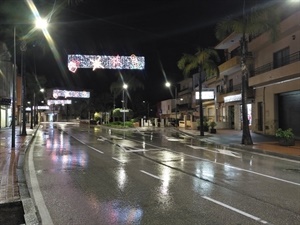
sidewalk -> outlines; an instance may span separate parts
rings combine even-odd
[[[27,136],[20,136],[20,127],[16,125],[15,138],[15,149],[12,148],[12,128],[4,128],[0,129],[0,210],[0,224],[21,224],[27,221],[34,222],[29,224],[36,224],[37,218],[32,217],[32,213],[35,214],[34,206],[29,194],[23,170],[23,168],[25,153],[38,127],[38,125],[31,130],[29,125],[26,129]]]
[[[199,135],[201,131],[182,128],[178,128],[181,132],[195,136],[206,142],[229,146],[230,147],[237,147],[245,150],[252,151],[265,154],[270,155],[291,159],[298,160],[300,161],[300,141],[296,139],[295,146],[282,146],[278,144],[278,140],[273,136],[268,136],[251,132],[252,142],[253,140],[253,146],[241,145],[242,135],[242,131],[240,130],[218,129],[216,134],[212,134],[205,132],[204,137]]]

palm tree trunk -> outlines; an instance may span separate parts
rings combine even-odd
[[[199,89],[199,109],[200,125],[200,136],[204,136],[204,128],[203,124],[204,120],[203,115],[203,111],[202,96],[201,97],[202,89],[202,70],[200,65],[199,67],[199,83],[198,81]]]
[[[247,103],[248,80],[248,70],[246,62],[247,52],[247,41],[244,33],[243,36],[240,41],[242,57],[241,55],[242,78],[242,132],[243,130],[241,143],[247,145],[253,145],[253,143],[252,138],[250,133],[248,116]]]

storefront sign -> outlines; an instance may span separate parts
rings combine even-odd
[[[224,103],[233,102],[237,101],[241,101],[242,97],[241,94],[236,94],[238,95],[233,95],[224,97]]]
[[[201,97],[202,100],[214,100],[215,96],[214,94],[214,92],[215,94],[214,89],[207,89],[209,88],[202,90]],[[197,100],[199,100],[199,92],[198,90],[195,94],[196,101]]]

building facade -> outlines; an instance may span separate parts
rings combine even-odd
[[[300,25],[300,10],[285,19],[281,23],[279,37],[274,43],[270,41],[266,33],[256,38],[249,43],[249,50],[253,54],[255,68],[249,79],[249,86],[255,89],[255,100],[253,106],[253,131],[261,133],[273,135],[278,128],[286,129],[291,127],[297,137],[300,137]]]
[[[278,128],[286,129],[291,127],[297,138],[300,138],[300,25],[300,10],[294,12],[284,18],[280,23],[279,36],[277,40],[272,42],[267,32],[249,40],[247,60],[249,72],[249,88],[247,92],[248,99],[247,101],[248,117],[250,129],[254,132],[270,135],[274,135]],[[211,77],[203,82],[203,92],[209,89],[215,90],[215,95],[214,99],[203,99],[203,114],[211,121],[216,121],[218,129],[222,128],[238,130],[242,128],[241,85],[242,78],[240,60],[240,43],[241,35],[233,33],[219,43],[215,48],[224,52],[225,60],[219,67],[220,75]],[[179,114],[183,115],[188,115],[192,112],[193,117],[185,117],[191,121],[195,121],[199,116],[199,102],[195,97],[198,90],[198,82],[199,74],[194,74],[192,80],[186,81],[190,83],[190,87],[186,90],[185,94],[187,98],[186,102],[191,105],[191,110],[187,113],[183,110],[179,110]],[[180,107],[180,88],[177,101]]]

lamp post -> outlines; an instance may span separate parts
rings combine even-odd
[[[147,104],[147,121],[149,118],[149,102],[143,101],[144,104],[148,103]]]
[[[34,120],[33,120],[34,122],[34,126],[36,126],[38,122],[38,104],[35,103],[37,103],[36,100],[36,94],[34,91]],[[40,91],[42,93],[44,92],[44,88],[41,88]]]
[[[123,108],[122,106],[123,110],[123,125],[125,128],[125,91],[128,87],[128,85],[124,83],[123,86]]]
[[[21,52],[21,69],[22,87],[22,129],[21,136],[25,136],[27,135],[26,128],[26,80],[24,72],[24,52],[27,50],[26,43],[23,41],[21,44],[20,48]]]
[[[175,100],[175,125],[177,128],[177,93],[178,95],[177,91],[177,87],[175,84],[175,91],[174,89],[175,94],[174,92]],[[169,82],[167,82],[165,83],[166,87],[170,88],[171,87],[171,83]]]
[[[20,49],[21,49],[21,68],[22,86],[22,120],[23,118],[22,125],[22,129],[21,136],[25,136],[27,135],[26,128],[26,111],[25,107],[26,103],[26,80],[24,72],[24,62],[23,57],[27,47],[26,46],[26,42],[24,41],[22,41]],[[47,20],[37,17],[36,21],[35,22],[36,28],[44,30],[47,26],[48,25]]]
[[[14,150],[15,146],[15,111],[16,87],[16,72],[17,74],[16,67],[16,27],[14,26],[13,34],[14,40],[13,39],[14,47],[14,64],[13,77],[12,98],[12,136],[11,141],[12,139],[11,146]]]

